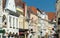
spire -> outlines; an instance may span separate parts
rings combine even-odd
[[[15,0],[6,0],[6,5],[5,9],[7,9],[11,11],[16,12],[15,4]]]

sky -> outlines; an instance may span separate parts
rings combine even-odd
[[[27,6],[33,6],[40,9],[41,10],[45,11],[46,12],[56,12],[56,7],[55,3],[56,5],[56,0],[24,0],[22,1],[26,2]]]

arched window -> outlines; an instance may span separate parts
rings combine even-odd
[[[4,16],[3,14],[3,16],[2,21],[3,23],[6,18],[5,14]]]

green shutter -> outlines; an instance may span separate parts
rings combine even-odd
[[[0,33],[2,33],[2,30],[0,30]]]
[[[5,33],[5,30],[0,30],[0,33]]]
[[[2,33],[5,33],[5,30],[2,30]]]

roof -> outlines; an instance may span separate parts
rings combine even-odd
[[[17,6],[21,5],[19,6],[23,6],[23,4],[22,0],[15,0],[15,5]]]
[[[28,9],[29,9],[35,14],[37,14],[37,9],[33,6],[29,6]]]
[[[22,0],[15,0],[15,4],[16,6],[20,6],[23,7],[24,2],[23,4]],[[3,4],[2,2],[3,6],[3,10],[4,9],[6,4],[6,0],[3,0]]]
[[[56,19],[56,13],[52,12],[47,12],[46,15],[47,13],[48,17],[49,20]]]
[[[15,0],[15,2],[16,8],[18,6],[22,8],[24,12],[24,16],[25,14],[25,7],[26,3],[21,0]],[[3,11],[4,9],[6,4],[6,0],[3,0],[3,4],[2,2],[3,6]]]

